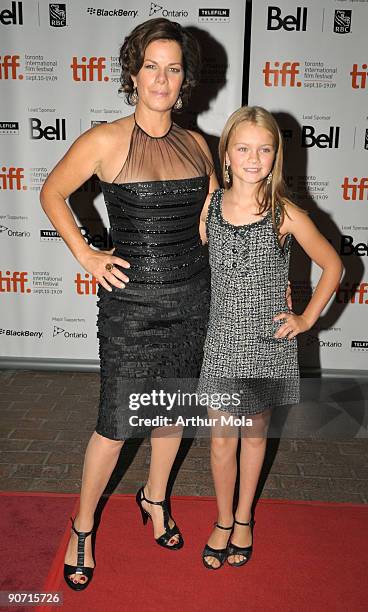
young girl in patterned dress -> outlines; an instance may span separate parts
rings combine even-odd
[[[262,107],[241,107],[231,115],[224,128],[220,141],[219,150],[225,188],[216,190],[206,202],[201,218],[206,227],[211,271],[211,307],[198,393],[207,393],[210,398],[208,412],[213,424],[211,431],[211,465],[217,498],[218,514],[217,521],[201,556],[206,569],[219,569],[226,560],[233,567],[241,566],[249,560],[252,552],[253,530],[252,505],[265,453],[269,420],[273,406],[292,404],[299,401],[299,377],[296,336],[312,327],[327,304],[340,280],[343,268],[341,261],[335,250],[319,231],[306,213],[287,198],[282,176],[283,154],[282,136],[274,117]],[[288,308],[286,298],[291,244],[294,238],[308,255],[323,271],[305,311],[298,316]],[[237,472],[236,455],[239,433],[241,438],[239,500],[233,516],[234,489]],[[250,423],[239,425],[239,417],[251,419]],[[231,405],[229,397],[236,398]]]

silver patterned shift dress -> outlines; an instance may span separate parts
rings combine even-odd
[[[211,398],[208,405],[232,414],[241,415],[255,414],[271,407],[299,402],[300,396],[297,339],[273,338],[283,321],[272,321],[275,315],[282,312],[289,311],[286,300],[291,245],[293,237],[288,234],[281,248],[272,221],[271,209],[258,221],[237,227],[224,219],[222,212],[223,189],[217,189],[212,196],[206,221],[211,273],[211,294],[210,313],[203,360],[197,394],[215,394],[216,402]],[[277,206],[275,213],[278,222],[281,209]],[[236,401],[229,401],[229,396],[236,393]]]

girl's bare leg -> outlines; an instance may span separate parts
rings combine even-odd
[[[216,495],[218,511],[217,523],[222,526],[227,527],[233,525],[233,501],[237,470],[236,454],[238,442],[238,427],[216,425],[211,430],[211,467]],[[226,547],[230,534],[230,530],[227,531],[214,527],[208,540],[208,545],[216,549],[221,549]],[[214,556],[205,556],[206,562],[213,567],[219,567],[220,563]],[[208,411],[210,418],[220,417],[223,413],[209,409]],[[230,416],[225,413],[225,416]]]
[[[245,431],[243,427],[241,442],[240,467],[240,484],[238,505],[235,514],[235,519],[241,522],[248,522],[251,517],[251,509],[261,470],[263,465],[267,441],[267,432],[271,411],[266,410],[260,414],[251,416],[253,422],[253,426]],[[231,541],[235,544],[241,547],[246,547],[252,544],[251,526],[240,526],[235,523]],[[228,557],[230,563],[239,562],[245,558],[241,555],[232,555]]]

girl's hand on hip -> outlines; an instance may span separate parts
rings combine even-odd
[[[311,327],[305,318],[301,315],[297,315],[292,312],[283,312],[276,315],[273,319],[275,321],[284,321],[283,325],[278,329],[273,338],[285,338],[290,339],[294,338],[297,334],[307,331]]]
[[[129,282],[129,278],[115,266],[118,265],[124,268],[128,268],[131,266],[127,261],[112,254],[115,249],[114,247],[111,251],[97,251],[90,248],[88,252],[84,253],[83,257],[79,258],[79,262],[87,272],[91,273],[95,277],[99,284],[103,286],[107,290],[112,292],[111,285],[121,288],[125,287],[125,283]]]

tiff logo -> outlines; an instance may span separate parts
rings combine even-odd
[[[21,80],[25,77],[21,74],[18,74],[18,69],[20,66],[19,60],[20,56],[18,55],[4,55],[2,59],[0,55],[0,79],[7,80],[17,80],[17,79]]]
[[[97,291],[98,282],[96,278],[87,273],[82,277],[81,273],[77,273],[76,277],[74,282],[76,287],[76,291],[78,295],[96,295]]]
[[[73,80],[78,81],[105,81],[105,82],[109,81],[109,77],[103,74],[106,67],[106,57],[97,57],[93,56],[88,58],[85,56],[81,57],[81,61],[78,63],[78,58],[74,56],[71,64]]]
[[[22,184],[22,180],[24,179],[24,168],[18,167],[8,167],[2,166],[0,174],[0,190],[26,190],[27,186]]]
[[[352,72],[351,70],[350,74],[352,77],[352,88],[357,89],[365,89],[367,85],[367,78],[368,74],[367,70],[368,66],[366,63],[363,63],[361,69],[362,70],[358,70],[358,64],[353,64]]]
[[[23,272],[15,271],[12,274],[9,270],[4,273],[0,270],[0,292],[15,293],[30,293],[31,289],[26,286],[28,282],[27,272],[21,271]]]
[[[277,87],[281,85],[283,87],[301,87],[302,85],[301,81],[297,80],[296,78],[299,73],[298,67],[300,66],[300,62],[291,62],[287,61],[282,63],[280,68],[280,62],[274,62],[274,68],[271,68],[271,62],[267,61],[263,70],[265,87]]]
[[[343,190],[343,199],[347,201],[353,201],[357,200],[361,201],[365,199],[368,199],[368,195],[365,196],[365,192],[367,195],[368,189],[368,177],[363,177],[359,180],[356,176],[352,178],[352,182],[350,182],[348,177],[345,177],[342,185],[341,186]]]

